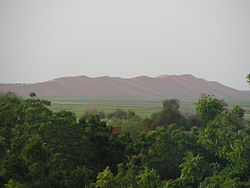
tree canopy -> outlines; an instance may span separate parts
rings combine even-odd
[[[11,93],[0,94],[0,187],[13,188],[81,188],[85,187],[94,188],[125,188],[129,187],[138,188],[189,188],[194,187],[203,188],[207,187],[238,188],[250,188],[250,132],[244,118],[245,111],[238,106],[226,108],[224,101],[215,98],[215,97],[203,94],[195,105],[196,113],[191,117],[185,117],[179,110],[179,101],[174,99],[164,100],[162,111],[152,114],[151,118],[141,118],[131,111],[116,110],[112,119],[120,117],[120,122],[124,122],[121,134],[112,134],[112,127],[95,113],[90,113],[78,119],[71,111],[64,111],[54,112],[49,109],[50,102],[46,100],[37,98],[35,94],[31,94],[29,98],[21,98]]]

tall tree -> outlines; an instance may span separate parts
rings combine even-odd
[[[221,113],[224,109],[224,105],[225,105],[224,101],[220,100],[217,99],[212,96],[208,95],[205,95],[204,93],[202,94],[201,94],[200,98],[196,104],[195,105],[195,109],[198,115],[203,120],[207,123],[215,119],[217,115]]]
[[[175,99],[166,99],[168,100],[164,100],[162,104],[163,106],[163,110],[160,112],[155,113],[151,115],[151,118],[156,126],[167,126],[170,124],[175,124],[178,126],[185,126],[186,120],[185,122],[185,118],[179,111],[179,100]]]

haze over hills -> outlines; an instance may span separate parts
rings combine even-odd
[[[132,78],[109,77],[107,76],[92,78],[86,76],[64,77],[48,81],[31,84],[22,84],[0,85],[0,92],[6,92],[10,91],[22,96],[27,96],[31,92],[35,92],[40,97],[76,97],[109,98],[167,98],[190,99],[198,99],[201,93],[209,94],[219,98],[230,100],[250,100],[250,92],[237,90],[214,81],[209,81],[186,74],[184,75],[163,75],[156,77],[141,76]]]

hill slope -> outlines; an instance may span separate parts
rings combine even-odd
[[[41,97],[89,97],[96,98],[100,97],[105,98],[105,97],[110,98],[114,97],[117,98],[168,98],[191,99],[195,99],[199,98],[200,93],[204,93],[214,95],[218,98],[237,100],[250,100],[250,93],[245,91],[240,91],[223,85],[217,82],[211,81],[207,81],[203,79],[197,78],[191,75],[164,75],[157,77],[152,77],[142,76],[131,78],[107,77],[108,76],[93,78],[84,76],[68,77],[64,77],[44,82],[32,84],[1,85],[0,86],[0,92],[6,92],[10,91],[22,96],[28,96],[29,92],[34,92]]]

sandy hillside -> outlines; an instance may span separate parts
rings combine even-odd
[[[250,100],[250,92],[237,90],[223,85],[217,82],[204,80],[204,79],[197,78],[191,75],[163,75],[158,77],[152,77],[142,76],[131,78],[107,77],[108,76],[92,78],[84,76],[68,77],[64,77],[44,82],[28,84],[0,85],[0,92],[6,92],[10,91],[22,96],[28,96],[29,92],[34,92],[41,97],[91,97],[95,98],[102,97],[113,98],[111,97],[120,98],[168,98],[191,99],[195,99],[199,98],[200,93],[204,93],[214,95],[218,98],[233,100]]]

